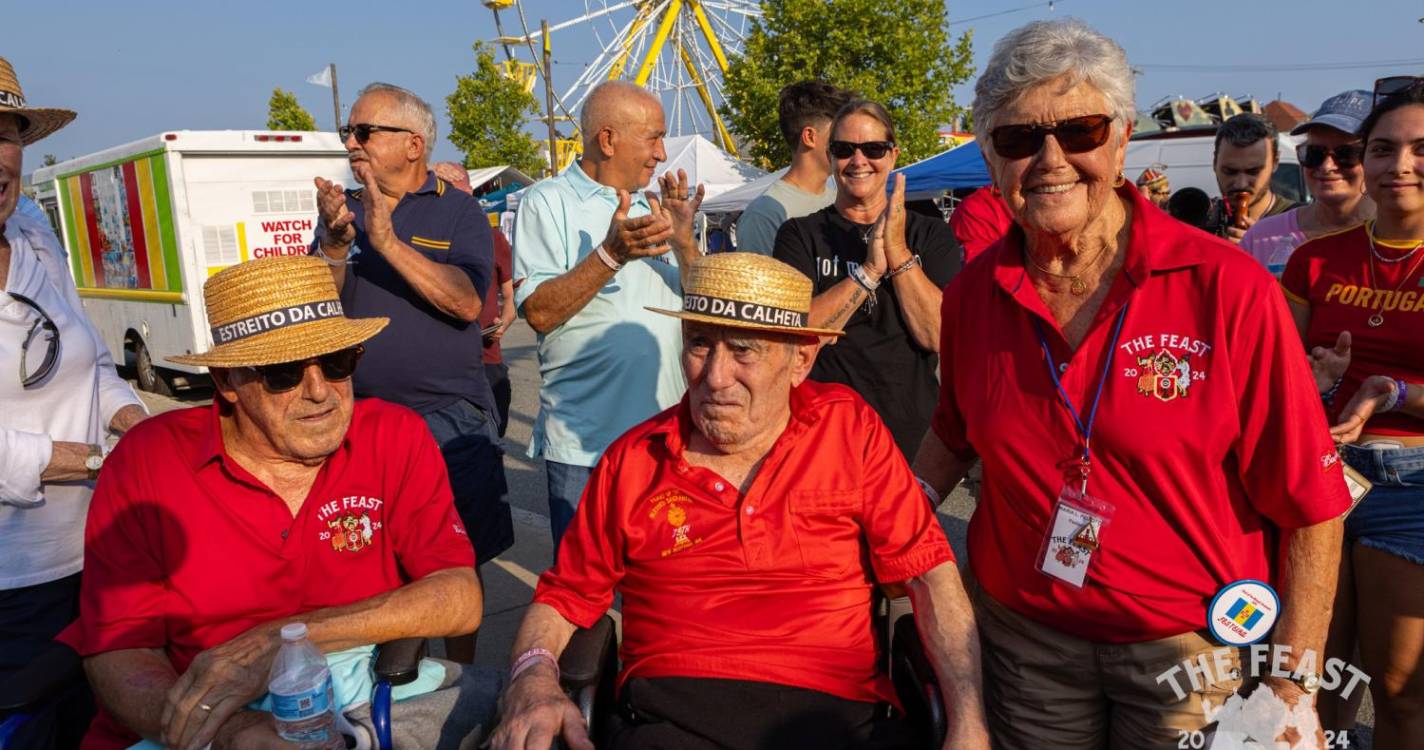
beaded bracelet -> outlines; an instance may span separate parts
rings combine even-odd
[[[1325,391],[1321,393],[1321,398],[1324,404],[1332,404],[1334,399],[1338,392],[1343,380],[1343,375],[1342,375]]]

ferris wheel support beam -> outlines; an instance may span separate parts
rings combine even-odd
[[[725,74],[728,69],[728,60],[720,44],[700,0],[688,0],[688,4],[703,36],[707,42],[721,72]],[[713,109],[709,103],[709,112]]]
[[[696,91],[708,113],[713,123],[719,146],[727,152],[735,155],[736,151],[735,144],[716,107],[703,77],[692,57],[685,47],[679,46],[681,57]]]
[[[662,18],[656,33],[650,44],[645,57],[634,79],[634,83],[640,86],[645,86],[650,75],[677,19],[683,4],[683,0],[672,0]]]
[[[657,5],[651,1],[641,6],[635,18],[622,38],[621,44],[622,50],[609,70],[607,78],[612,81],[622,76],[637,37],[654,15]]]

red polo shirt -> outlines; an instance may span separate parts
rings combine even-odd
[[[1013,225],[1013,218],[1007,206],[993,186],[986,186],[974,192],[957,205],[948,220],[949,226],[964,249],[964,261],[966,265],[1004,236]]]
[[[1024,270],[1020,229],[989,250],[991,262],[972,263],[947,287],[942,306],[941,396],[931,428],[960,457],[980,456],[984,469],[983,491],[967,535],[972,568],[986,591],[998,601],[1029,618],[1093,641],[1127,643],[1166,637],[1205,627],[1205,607],[1221,586],[1243,577],[1275,582],[1275,529],[1310,525],[1336,517],[1348,507],[1348,494],[1302,345],[1272,275],[1235,246],[1177,222],[1126,185],[1118,192],[1133,203],[1131,237],[1124,266],[1080,347],[1072,351]],[[1067,468],[1081,449],[1076,429],[1055,388],[1033,325],[1039,319],[1074,407],[1086,412],[1106,361],[1111,360],[1092,439],[1094,466],[1088,492],[1115,506],[1081,590],[1049,577],[1036,568]],[[1107,351],[1118,312],[1131,300],[1116,350]]]
[[[484,299],[478,321],[481,330],[490,326],[500,314],[502,308],[499,298],[502,284],[512,278],[512,248],[502,232],[498,227],[492,229],[494,266],[490,284]],[[497,364],[503,362],[499,340],[486,337],[482,340],[488,342],[482,349],[483,364]]]
[[[1292,255],[1280,280],[1288,298],[1310,307],[1310,322],[1307,334],[1307,345],[1332,348],[1342,330],[1352,333],[1351,361],[1328,413],[1332,423],[1355,394],[1365,378],[1374,375],[1384,375],[1415,383],[1424,381],[1424,249],[1401,262],[1385,263],[1371,257],[1370,237],[1364,224],[1350,229],[1304,242]],[[1364,431],[1384,435],[1418,435],[1424,432],[1424,422],[1399,411],[1372,416]],[[1415,243],[1375,241],[1384,257],[1398,258],[1414,247]],[[1381,326],[1372,328],[1367,322],[1376,313],[1384,319]]]
[[[80,618],[63,639],[84,655],[133,648],[163,648],[180,675],[198,653],[225,642],[255,626],[321,608],[343,606],[384,593],[441,569],[474,566],[474,552],[453,506],[443,459],[423,420],[409,409],[373,399],[358,400],[344,442],[322,467],[305,502],[294,517],[283,500],[225,453],[216,405],[169,412],[146,420],[125,436],[106,462],[88,514]],[[85,741],[86,748],[124,748],[138,739],[102,712]]]
[[[895,701],[892,687],[878,670],[871,618],[872,585],[915,577],[954,559],[944,534],[884,423],[860,397],[844,386],[807,381],[791,391],[791,421],[763,462],[746,494],[714,472],[687,464],[683,450],[692,430],[687,399],[629,431],[611,445],[593,472],[554,566],[542,575],[533,600],[550,605],[578,626],[589,627],[610,607],[616,587],[623,595],[622,683],[630,677],[680,676],[751,680],[803,687],[858,701]]]

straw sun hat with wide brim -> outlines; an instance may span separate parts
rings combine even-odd
[[[0,56],[0,115],[9,114],[17,115],[21,120],[20,138],[22,145],[29,145],[60,129],[75,119],[76,113],[72,110],[52,108],[35,108],[27,106],[21,87],[11,64],[4,58]]]
[[[214,346],[205,353],[167,357],[169,361],[181,364],[225,368],[258,366],[298,361],[352,347],[378,334],[390,321],[384,317],[354,319],[345,317],[329,265],[319,258],[304,256],[265,258],[242,263],[215,274],[204,285],[204,300]]]
[[[750,252],[732,252],[709,255],[695,261],[689,270],[684,288],[683,310],[676,311],[647,307],[650,311],[686,320],[744,329],[818,336],[840,336],[844,331],[808,327],[813,288],[811,280],[791,266],[768,256]]]

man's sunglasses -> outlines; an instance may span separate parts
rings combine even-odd
[[[830,154],[837,159],[850,159],[858,149],[869,159],[879,159],[883,157],[895,147],[895,143],[891,141],[879,141],[855,142],[836,140],[831,140],[828,149]]]
[[[1350,143],[1331,147],[1315,144],[1301,144],[1296,147],[1297,159],[1302,167],[1312,169],[1321,166],[1325,161],[1327,155],[1332,158],[1337,166],[1341,168],[1351,168],[1360,164],[1364,153],[1364,146],[1359,143]]]
[[[1069,119],[1050,125],[1017,124],[1000,126],[993,129],[990,136],[995,153],[1004,158],[1019,159],[1031,157],[1040,152],[1047,137],[1051,134],[1065,152],[1074,154],[1087,152],[1102,146],[1107,141],[1113,117],[1109,115],[1087,115]]]
[[[341,126],[337,131],[340,139],[344,142],[354,134],[359,144],[365,144],[374,132],[393,132],[414,133],[411,129],[398,127],[361,123],[359,124]]]
[[[330,382],[344,381],[352,377],[364,349],[361,345],[303,360],[246,368],[256,371],[268,392],[280,393],[292,390],[303,382],[307,366],[312,363],[316,363],[325,379]]]
[[[33,309],[40,316],[30,327],[23,342],[20,360],[20,377],[23,388],[29,388],[45,379],[52,371],[56,363],[59,345],[59,329],[47,312],[34,301],[18,293],[8,292],[13,299]],[[46,342],[46,351],[37,368],[31,371],[29,364],[30,360],[29,351],[39,335],[44,335]]]
[[[1416,88],[1424,87],[1424,77],[1407,76],[1393,76],[1377,79],[1374,85],[1372,106],[1377,108],[1383,99],[1393,96],[1405,94]]]

